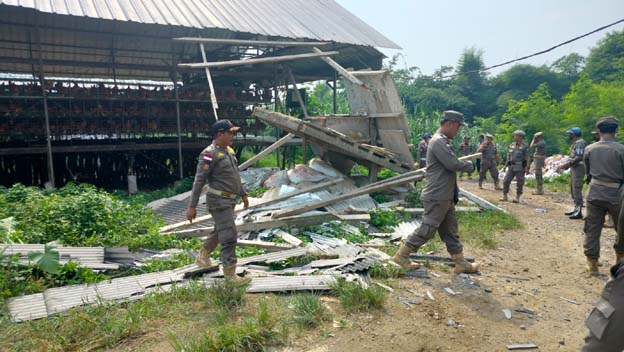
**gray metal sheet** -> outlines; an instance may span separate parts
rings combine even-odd
[[[10,317],[13,322],[18,322],[42,318],[48,316],[43,293],[29,295],[11,298],[7,300],[7,305]]]
[[[300,247],[296,248],[282,251],[243,258],[238,259],[238,264],[243,265],[249,263],[254,263],[259,262],[270,263],[279,261],[294,257],[303,256],[307,254],[309,250],[309,247]]]
[[[132,1],[126,0],[81,0],[79,4],[74,1],[50,0],[25,1],[21,0],[0,0],[0,4],[7,6],[19,6],[34,9],[46,13],[150,24],[168,25],[202,29],[222,29],[271,36],[329,41],[359,45],[400,49],[400,47],[354,15],[332,0],[265,0],[261,1],[203,0],[181,0],[177,1],[155,0]]]
[[[264,292],[282,292],[306,290],[310,290],[314,291],[321,290],[329,290],[332,283],[335,282],[335,277],[330,275],[314,275],[310,276],[287,276],[263,277],[253,278],[248,288],[247,292],[251,293]]]
[[[145,290],[134,277],[126,277],[122,278],[114,279],[109,282],[96,283],[95,288],[98,295],[102,300],[109,301],[128,298],[136,294],[141,293]]]
[[[94,285],[74,285],[68,286],[48,289],[43,293],[48,314],[54,314],[62,312],[74,307],[80,306],[86,304],[92,304],[98,302],[98,295]]]

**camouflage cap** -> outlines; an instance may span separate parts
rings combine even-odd
[[[521,130],[517,130],[512,134],[517,135],[519,135],[523,137],[525,136],[525,132]]]
[[[612,116],[604,116],[606,117],[601,117],[597,122],[595,126],[598,128],[602,125],[614,125],[619,126],[619,122],[617,118]]]
[[[442,122],[447,121],[458,122],[461,124],[459,125],[467,126],[467,125],[464,121],[464,115],[461,113],[456,111],[450,110],[448,110],[443,112],[441,120]]]

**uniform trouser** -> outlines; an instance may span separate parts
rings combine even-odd
[[[481,160],[482,159],[478,158],[476,160],[476,167],[477,173],[480,173],[481,167]]]
[[[492,162],[482,162],[479,173],[479,182],[482,183],[486,178],[486,174],[489,170],[491,176],[496,184],[498,184],[498,179],[499,175],[496,163]]]
[[[507,194],[510,190],[510,184],[515,176],[517,184],[516,187],[516,194],[519,196],[523,194],[523,189],[525,178],[525,170],[515,171],[511,170],[511,167],[509,167],[505,175],[503,183],[503,193]]]
[[[584,252],[585,256],[595,259],[600,258],[600,242],[601,232],[604,225],[606,212],[612,216],[615,224],[618,224],[620,213],[620,204],[613,204],[609,202],[597,200],[587,201],[586,216],[584,227]],[[614,246],[616,253],[624,254],[624,231],[620,231],[618,227],[616,240]]]
[[[419,162],[419,168],[425,168],[426,166],[426,160],[420,159]]]
[[[538,188],[539,189],[543,187],[543,168],[545,160],[543,157],[535,157],[534,160],[535,172],[535,176]]]
[[[583,206],[583,196],[582,191],[584,178],[585,174],[585,170],[583,165],[579,165],[571,167],[571,174],[570,189],[571,197],[573,198],[575,206]]]
[[[620,352],[624,350],[624,275],[620,274],[618,278],[612,280],[607,283],[599,300],[588,317],[585,323],[589,330],[582,352]]]
[[[203,245],[209,252],[213,252],[218,244],[222,245],[220,255],[223,267],[228,267],[237,263],[236,253],[235,252],[237,241],[237,232],[234,219],[235,220],[234,205],[230,206],[221,206],[209,207],[209,211],[215,221],[214,232],[210,233]]]
[[[446,243],[447,251],[452,255],[463,252],[463,246],[459,240],[458,231],[458,225],[455,210],[455,206],[452,200],[445,201],[435,200],[423,200],[424,214],[421,226],[416,231],[409,235],[405,242],[406,246],[415,251],[431,239],[438,232],[442,241]]]

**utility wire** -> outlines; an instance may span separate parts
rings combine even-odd
[[[588,36],[595,33],[599,32],[623,22],[624,22],[624,19],[622,19],[617,21],[601,27],[589,32],[566,41],[558,44],[545,50],[540,51],[523,57],[507,61],[502,63],[487,67],[483,69],[478,70],[474,70],[461,73],[458,73],[441,77],[441,79],[452,78],[454,77],[471,73],[477,73],[486,71],[516,62],[547,53],[555,49],[573,42]]]

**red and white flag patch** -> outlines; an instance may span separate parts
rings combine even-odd
[[[204,154],[203,155],[203,160],[208,161],[209,161],[209,162],[213,160],[213,158],[211,154],[206,154],[208,153]]]

